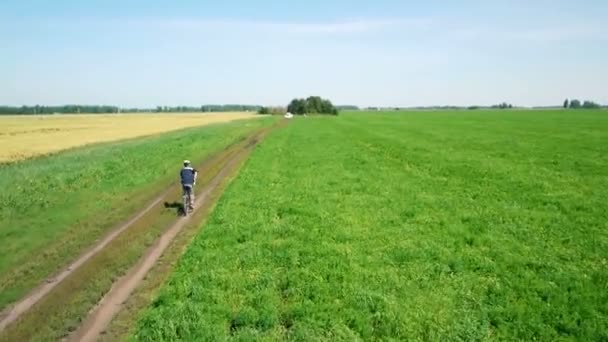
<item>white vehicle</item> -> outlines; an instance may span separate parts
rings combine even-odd
[[[292,114],[289,112],[287,112],[284,116],[285,118],[289,119],[293,118],[293,114]]]

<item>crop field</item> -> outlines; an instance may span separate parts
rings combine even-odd
[[[256,149],[234,182],[228,187],[206,225],[194,239],[154,301],[140,315],[130,337],[136,340],[269,340],[344,341],[365,340],[565,340],[608,341],[608,123],[608,111],[490,111],[426,112],[345,114],[338,117],[296,118],[286,127],[273,133]]]
[[[191,159],[195,165],[209,156],[257,129],[267,126],[273,119],[261,118],[254,120],[249,120],[190,128],[161,135],[95,145],[62,152],[49,157],[42,157],[0,165],[0,214],[0,305],[1,309],[18,299],[76,257],[114,226],[134,213],[161,190],[170,185],[179,186],[178,172],[184,159]]]
[[[88,144],[113,141],[156,134],[190,127],[250,118],[255,117],[254,113],[184,114],[160,114],[144,113],[146,114],[76,115],[0,116],[0,163],[25,159],[31,157],[55,152]]]

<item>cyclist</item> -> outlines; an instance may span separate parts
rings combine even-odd
[[[180,175],[183,192],[183,196],[189,196],[190,199],[189,208],[193,210],[194,200],[194,195],[193,188],[196,182],[198,171],[189,165],[192,163],[188,160],[184,160],[183,165],[184,165],[180,172]]]

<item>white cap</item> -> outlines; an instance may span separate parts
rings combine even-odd
[[[184,160],[183,163],[185,164],[189,164],[192,163],[188,160]]]

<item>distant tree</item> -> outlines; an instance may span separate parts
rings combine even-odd
[[[324,110],[324,105],[323,101],[320,97],[316,96],[309,96],[305,101],[305,109],[306,107],[305,113],[315,114],[318,113],[325,113]]]
[[[354,105],[341,105],[337,106],[334,106],[339,110],[346,110],[355,111],[359,110],[359,107]]]
[[[307,110],[306,100],[302,99],[293,99],[289,104],[287,107],[287,111],[293,114],[298,115],[306,114]]]
[[[573,109],[577,109],[581,107],[581,102],[577,99],[575,99],[570,101],[570,108]]]
[[[587,109],[597,109],[602,107],[598,104],[592,101],[587,100],[582,104],[582,108]]]
[[[269,108],[265,107],[261,107],[258,112],[258,114],[263,114],[261,115],[269,114],[270,112]]]
[[[498,109],[509,109],[513,108],[512,104],[509,104],[505,102],[501,103],[500,104],[491,106],[491,108]]]
[[[282,115],[286,113],[287,109],[284,107],[273,107],[269,109],[270,113],[270,114],[275,115]]]
[[[67,114],[78,113],[96,114],[101,113],[118,113],[159,112],[186,112],[209,111],[214,111],[218,112],[225,111],[258,111],[261,106],[243,105],[220,105],[195,107],[185,106],[168,107],[158,106],[155,108],[120,108],[116,106],[102,105],[74,105],[44,106],[40,105],[28,106],[24,105],[19,107],[9,106],[0,106],[0,115],[18,114],[23,115],[63,113]]]
[[[328,100],[322,98],[318,96],[310,96],[305,99],[294,99],[288,104],[287,111],[291,113],[296,115],[311,114],[321,114],[338,115],[338,109]]]
[[[566,98],[563,104],[563,108],[567,109],[568,107],[569,109],[569,100],[567,99]]]

